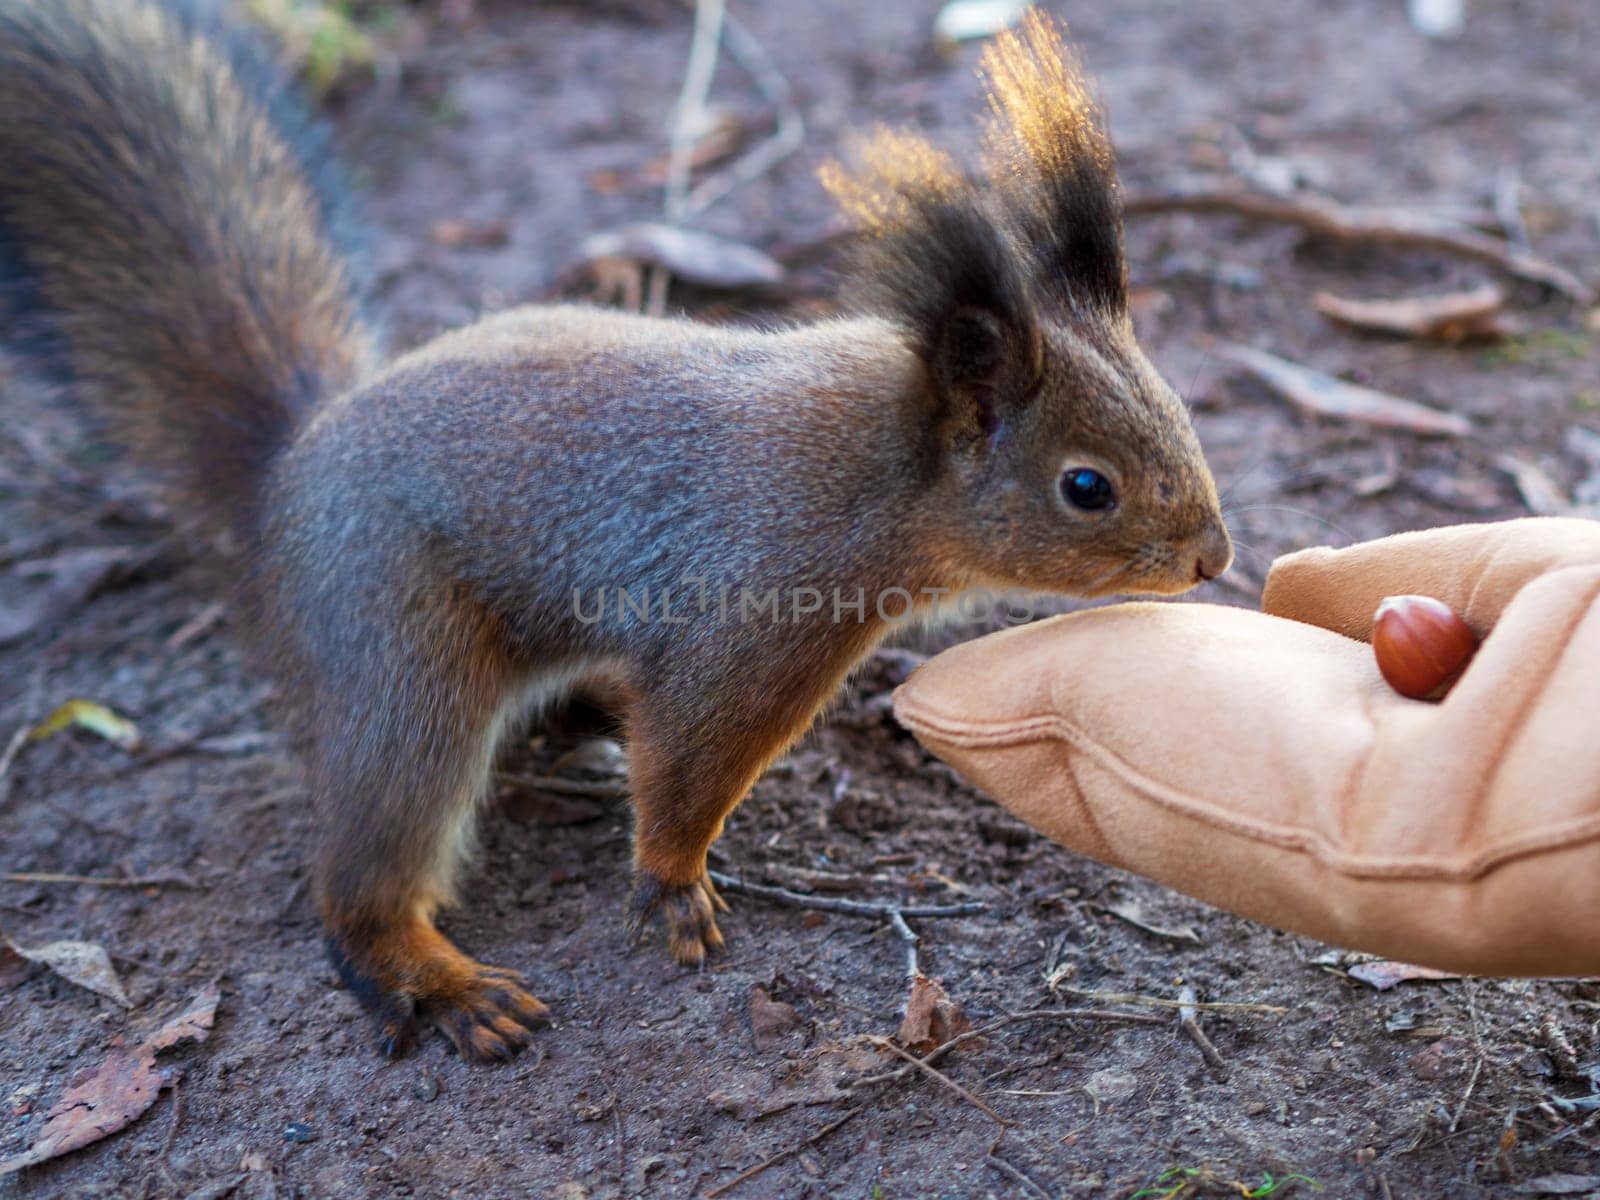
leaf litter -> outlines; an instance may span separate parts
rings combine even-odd
[[[182,1072],[177,1066],[161,1067],[156,1062],[159,1053],[184,1043],[206,1041],[213,1026],[220,997],[219,985],[211,983],[201,990],[187,1007],[149,1038],[129,1049],[121,1036],[112,1042],[106,1058],[97,1066],[79,1074],[50,1111],[33,1145],[26,1151],[0,1161],[0,1176],[13,1174],[93,1144],[131,1125],[153,1106],[162,1091],[176,1083]]]
[[[17,960],[43,966],[67,981],[105,997],[126,1008],[131,1007],[131,1002],[106,950],[97,943],[74,940],[61,940],[30,948],[19,945],[0,929],[0,987],[12,975],[6,964],[13,969],[18,966]],[[13,982],[20,983],[26,972],[17,970]]]

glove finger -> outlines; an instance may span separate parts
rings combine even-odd
[[[1567,566],[1600,563],[1600,522],[1571,518],[1529,518],[1511,521],[1448,527],[1399,534],[1341,549],[1315,548],[1282,557],[1274,563],[1263,591],[1263,611],[1328,629],[1362,641],[1370,640],[1373,616],[1380,601],[1389,595],[1422,594],[1438,598],[1463,617],[1481,638],[1491,630],[1508,603],[1528,581]]]

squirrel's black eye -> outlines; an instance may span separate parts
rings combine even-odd
[[[1087,468],[1071,468],[1062,475],[1060,486],[1064,498],[1075,507],[1088,511],[1102,511],[1115,504],[1115,495],[1110,481],[1100,472]]]

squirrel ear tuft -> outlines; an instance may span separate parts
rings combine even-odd
[[[1065,46],[1053,22],[1037,9],[1030,9],[1018,29],[1006,31],[986,48],[979,68],[988,86],[993,115],[986,144],[986,162],[1042,294],[1070,308],[1086,302],[1112,312],[1125,311],[1127,285],[1122,246],[1122,213],[1113,152],[1104,128],[1104,113],[1091,94],[1079,62]]]
[[[887,233],[915,222],[917,198],[953,201],[971,189],[950,156],[919,136],[880,126],[871,135],[855,140],[850,147],[854,165],[848,167],[836,160],[827,161],[818,172],[820,180],[842,209],[868,232]]]
[[[947,155],[916,135],[882,129],[855,146],[853,168],[832,161],[821,170],[822,183],[864,228],[856,248],[853,280],[860,307],[897,318],[912,332],[914,347],[930,368],[943,402],[964,405],[980,400],[987,409],[1022,402],[1037,371],[1038,339],[1026,276],[1005,233],[970,182]]]

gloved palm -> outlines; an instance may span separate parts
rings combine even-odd
[[[1252,918],[1342,944],[1457,970],[1505,974],[1600,973],[1600,522],[1536,519],[1406,534],[1341,550],[1312,550],[1278,561],[1268,580],[1262,613],[1205,605],[1126,604],[1042,622],[955,647],[926,665],[897,693],[897,713],[922,741],[1036,828],[1071,847]],[[1366,639],[1380,599],[1404,593],[1432,594],[1487,638],[1468,669],[1442,704],[1403,699],[1382,681]]]

